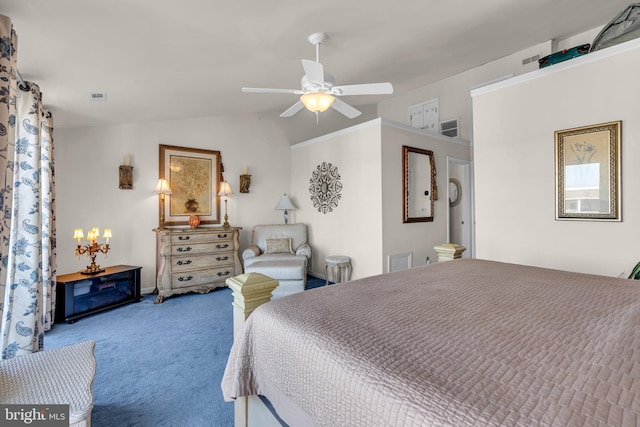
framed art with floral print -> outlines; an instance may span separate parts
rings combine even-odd
[[[556,220],[578,220],[621,221],[620,166],[621,121],[607,123],[564,130],[555,132],[556,172]]]
[[[166,179],[173,193],[164,198],[165,223],[166,226],[188,225],[190,216],[198,215],[200,219],[200,224],[220,224],[220,208],[217,194],[220,182],[220,173],[221,165],[220,152],[216,151],[165,145],[160,145],[159,160],[159,177]]]

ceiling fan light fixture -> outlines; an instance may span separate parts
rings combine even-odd
[[[301,96],[300,100],[309,111],[316,112],[323,112],[330,108],[335,101],[335,97],[329,94],[324,93],[320,92],[314,92],[312,93],[308,93]]]

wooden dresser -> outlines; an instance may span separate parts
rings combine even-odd
[[[156,304],[162,303],[165,297],[173,295],[191,292],[206,293],[217,287],[224,287],[227,278],[242,274],[242,267],[239,256],[239,227],[224,228],[220,227],[201,227],[197,228],[156,228],[157,250],[156,264],[157,276],[155,294],[157,293]]]

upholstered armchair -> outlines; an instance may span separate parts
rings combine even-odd
[[[312,254],[311,248],[307,241],[307,228],[305,224],[274,224],[270,225],[257,225],[253,227],[251,245],[243,251],[244,273],[257,272],[279,281],[279,285],[273,292],[273,300],[294,293],[304,291],[306,283],[307,267]]]

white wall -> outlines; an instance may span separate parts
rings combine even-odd
[[[635,188],[640,179],[640,169],[636,166],[640,154],[640,122],[637,115],[640,110],[638,71],[640,67],[640,38],[632,41],[549,67],[517,78],[475,91],[473,101],[476,205],[477,257],[482,258],[613,276],[628,274],[640,256],[635,238],[640,234],[640,199]],[[621,178],[622,222],[555,221],[555,178],[554,131],[602,123],[622,120],[621,157]]]
[[[388,256],[408,252],[413,253],[413,266],[425,265],[427,255],[434,263],[438,258],[433,246],[447,242],[448,207],[447,192],[447,157],[456,157],[462,159],[469,159],[470,147],[468,142],[429,133],[387,120],[383,120],[382,133],[382,184],[383,236],[382,265],[387,273]],[[434,203],[434,222],[403,223],[402,145],[433,151],[436,165],[436,180],[439,198]]]
[[[158,178],[159,143],[220,151],[225,172],[224,176],[230,183],[235,194],[227,203],[230,225],[243,227],[241,234],[241,247],[248,247],[252,225],[259,223],[282,222],[281,212],[274,209],[281,195],[290,189],[290,144],[281,127],[281,122],[248,115],[196,119],[167,122],[142,123],[107,127],[83,128],[63,128],[55,130],[58,275],[79,271],[88,265],[88,256],[82,256],[80,260],[74,255],[76,241],[72,237],[74,227],[89,228],[95,226],[112,228],[111,252],[106,257],[99,253],[96,262],[104,266],[122,264],[142,266],[142,291],[150,291],[155,285],[155,233],[151,230],[158,226],[158,196],[152,192]],[[118,185],[118,168],[125,155],[130,155],[133,167],[134,190],[119,190]],[[250,194],[239,193],[239,176],[246,165],[252,177]],[[220,214],[224,216],[224,203]]]
[[[424,264],[426,256],[437,259],[433,246],[446,242],[447,230],[446,173],[447,155],[468,159],[470,154],[469,143],[436,135],[383,119],[377,119],[296,145],[292,146],[291,169],[292,195],[298,208],[295,212],[297,222],[305,222],[309,228],[310,242],[313,248],[312,273],[324,277],[324,260],[326,256],[340,254],[350,256],[352,260],[354,279],[387,272],[388,256],[406,252],[412,252],[415,265]],[[403,223],[402,182],[402,145],[433,150],[435,154],[438,187],[442,195],[435,203],[435,220],[429,223]],[[325,214],[319,212],[312,206],[309,190],[309,180],[314,169],[323,161],[338,166],[343,186],[341,199],[337,208],[332,212]]]
[[[380,120],[378,119],[292,146],[291,153],[291,197],[298,208],[295,212],[295,221],[308,224],[309,241],[313,251],[311,270],[314,275],[324,278],[324,260],[329,255],[346,255],[351,257],[353,269],[352,279],[378,274],[382,272],[380,255],[382,248],[381,148]],[[324,161],[338,167],[342,185],[341,198],[337,207],[331,212],[324,214],[313,207],[309,190],[309,183],[312,173]]]

